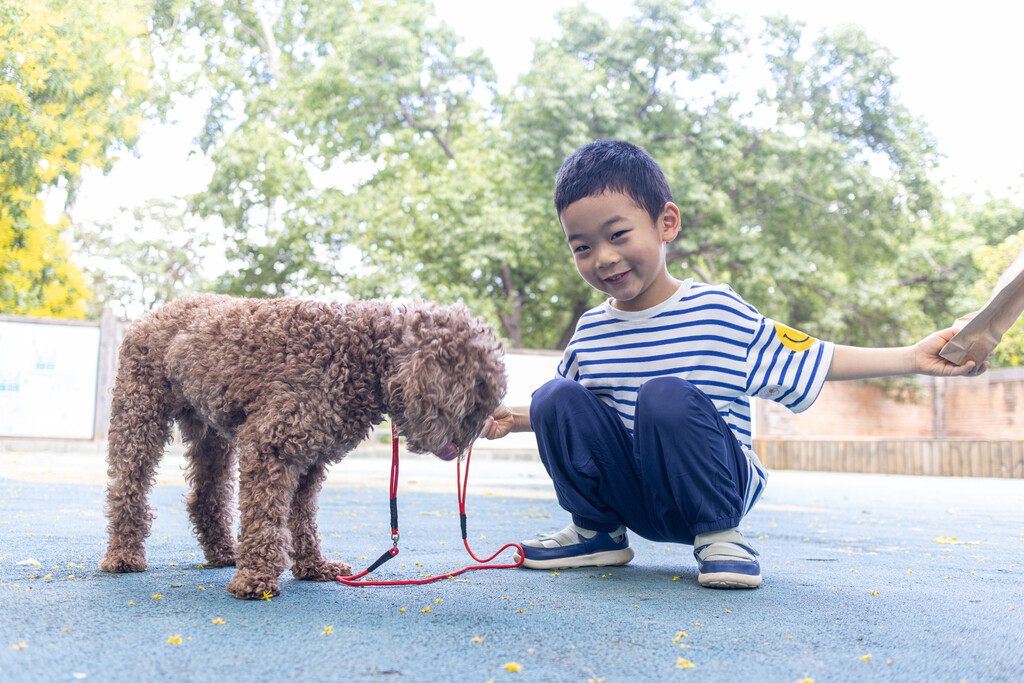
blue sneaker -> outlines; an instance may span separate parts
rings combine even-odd
[[[533,569],[558,569],[600,566],[612,566],[626,564],[635,556],[624,530],[614,535],[606,532],[597,532],[588,538],[584,534],[589,533],[572,524],[561,531],[541,539],[524,541],[520,543],[525,555],[522,566]],[[517,552],[514,557],[518,563],[520,557]]]
[[[745,538],[735,529],[698,535],[693,552],[699,568],[698,581],[701,586],[715,588],[758,588],[762,582],[759,564],[756,557],[759,553],[748,545]]]

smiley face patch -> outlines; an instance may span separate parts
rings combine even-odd
[[[782,344],[787,348],[795,352],[801,352],[811,348],[816,339],[804,333],[776,322],[775,327],[776,334]]]

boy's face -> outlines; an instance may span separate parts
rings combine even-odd
[[[668,300],[680,283],[668,274],[665,258],[665,244],[676,237],[680,224],[679,210],[673,203],[667,203],[657,221],[652,221],[650,215],[629,196],[620,192],[607,192],[578,200],[567,207],[559,217],[579,272],[585,281],[596,289],[609,295],[615,308],[628,311],[644,310]]]

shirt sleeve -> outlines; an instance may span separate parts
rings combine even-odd
[[[762,318],[748,349],[748,359],[751,369],[748,379],[747,395],[780,403],[796,413],[804,411],[812,405],[819,395],[832,360],[834,344],[816,339],[804,333],[767,318]]]
[[[579,369],[576,360],[576,355],[572,350],[573,347],[571,343],[565,348],[562,358],[557,367],[557,374],[559,377],[571,379],[575,381],[579,381]]]

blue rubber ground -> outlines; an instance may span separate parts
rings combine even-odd
[[[97,570],[105,541],[101,485],[0,479],[0,681],[282,681],[736,681],[1014,681],[1024,676],[1024,481],[774,472],[763,500],[744,521],[743,530],[761,555],[765,584],[756,591],[725,591],[700,588],[690,547],[631,539],[637,556],[629,566],[555,571],[491,570],[420,587],[366,588],[296,581],[284,574],[281,596],[268,601],[240,602],[224,591],[234,569],[206,569],[182,508],[182,486],[158,486],[153,497],[158,516],[148,545],[149,571],[115,576]],[[412,491],[400,494],[401,554],[375,573],[377,578],[411,578],[453,570],[471,562],[461,545],[455,495]],[[328,487],[321,499],[320,525],[325,552],[362,568],[389,545],[387,487]],[[505,496],[500,485],[476,492],[470,485],[469,540],[477,554],[489,554],[505,543],[560,529],[568,520],[551,497]]]

